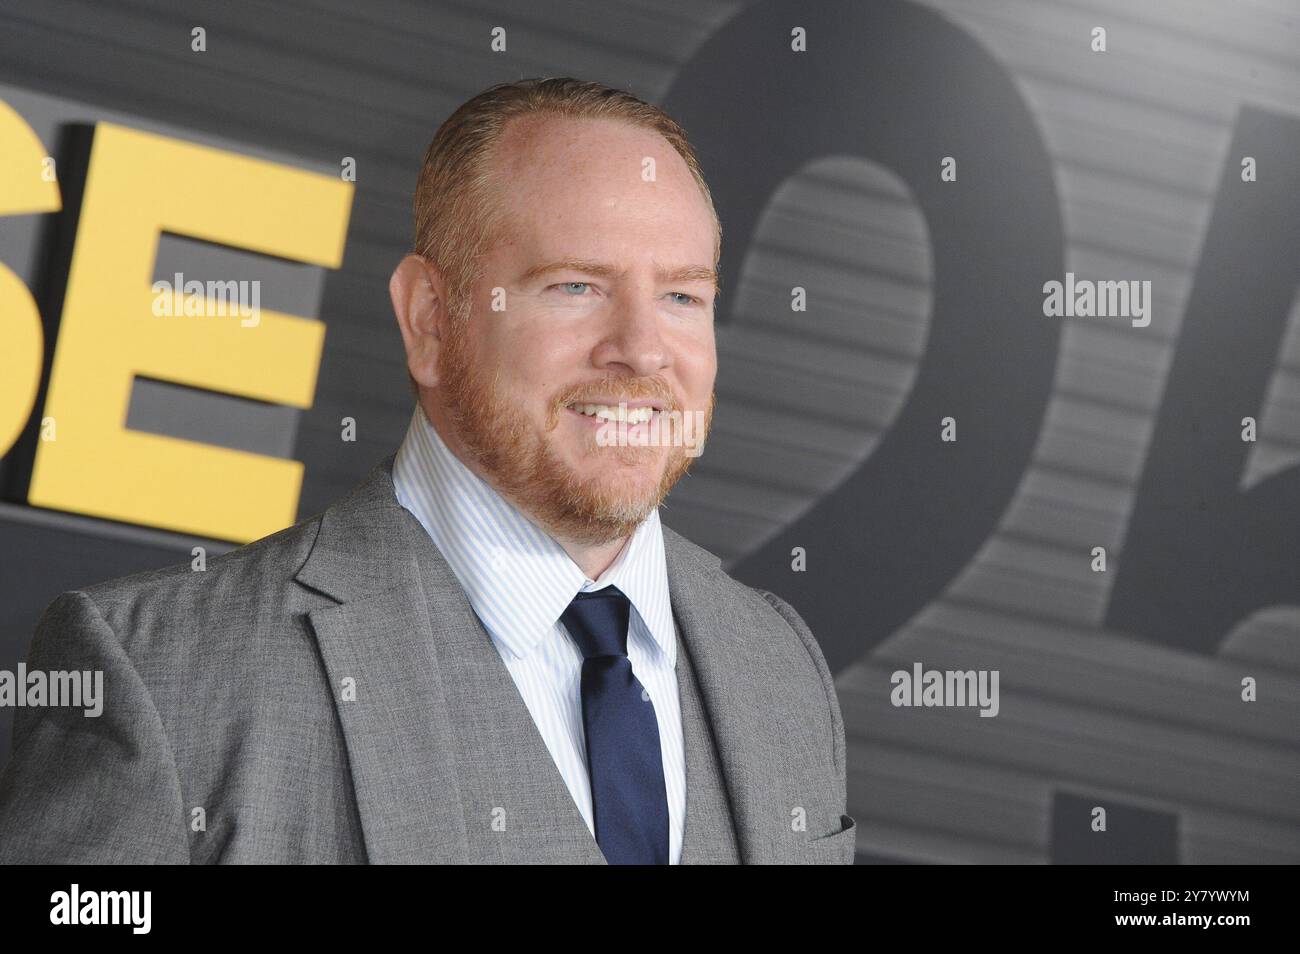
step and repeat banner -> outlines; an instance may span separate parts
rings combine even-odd
[[[229,549],[319,513],[399,444],[411,412],[404,357],[386,291],[390,272],[412,241],[411,197],[424,146],[453,108],[490,84],[526,76],[570,75],[628,89],[672,113],[695,144],[723,224],[716,414],[708,447],[662,510],[664,522],[719,555],[736,578],[782,595],[809,623],[835,673],[848,736],[849,800],[861,862],[1055,862],[1294,863],[1300,860],[1300,11],[1293,2],[1062,0],[676,4],[523,2],[270,5],[60,0],[6,4],[0,25],[0,671],[16,672],[42,610],[64,590]],[[0,766],[8,758],[13,708],[0,706]]]

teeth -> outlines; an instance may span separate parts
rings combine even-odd
[[[608,421],[624,421],[630,424],[648,423],[653,416],[654,408],[650,407],[628,408],[624,406],[618,406],[591,404],[574,404],[573,409],[585,415]]]

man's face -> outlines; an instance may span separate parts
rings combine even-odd
[[[486,255],[467,324],[446,336],[439,357],[440,397],[450,422],[485,478],[550,531],[587,543],[604,543],[630,533],[660,502],[686,470],[711,421],[716,363],[713,307],[714,219],[685,163],[661,136],[618,121],[550,118],[516,121],[507,128],[495,159],[498,195],[507,222]],[[607,444],[618,429],[606,421],[622,402],[633,410],[622,446]],[[666,426],[685,414],[703,426],[684,432]],[[681,446],[681,437],[695,438],[696,450]],[[646,446],[645,437],[678,438]],[[661,419],[635,423],[648,413]],[[653,179],[644,173],[653,159]]]

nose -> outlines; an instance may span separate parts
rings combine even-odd
[[[640,294],[618,304],[612,311],[611,324],[593,353],[593,361],[599,368],[622,375],[646,377],[660,373],[672,366],[671,352],[662,333],[661,318],[654,303]]]

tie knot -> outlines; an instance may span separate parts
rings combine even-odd
[[[560,619],[586,659],[601,656],[625,656],[627,652],[627,636],[630,612],[630,600],[616,587],[611,585],[595,591],[577,593]]]

